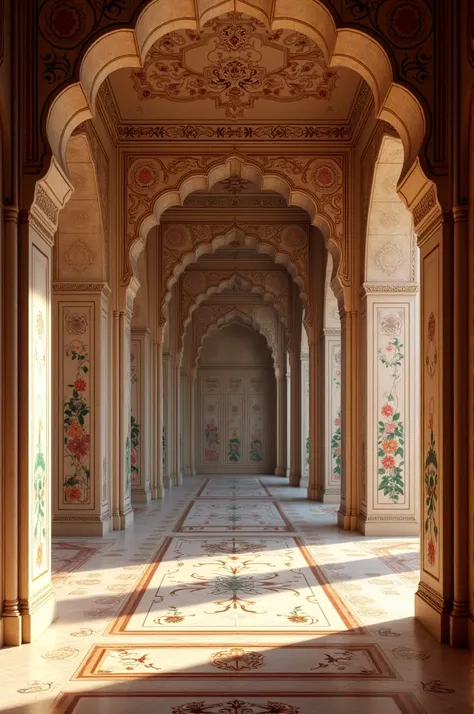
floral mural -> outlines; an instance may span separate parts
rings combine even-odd
[[[86,397],[87,385],[86,377],[89,371],[89,356],[87,346],[79,340],[74,340],[66,348],[65,357],[73,362],[75,367],[75,380],[67,385],[70,392],[65,398],[64,405],[64,417],[63,421],[64,437],[65,470],[63,486],[64,490],[64,499],[66,503],[88,503],[90,499],[90,471],[89,466],[90,436],[88,432],[88,423],[89,405]]]
[[[397,337],[389,340],[384,350],[379,348],[379,361],[384,368],[389,371],[391,382],[389,389],[384,392],[378,425],[378,473],[379,481],[378,490],[383,492],[384,496],[388,497],[392,503],[398,503],[399,499],[404,496],[404,476],[403,472],[404,458],[404,426],[401,417],[397,387],[401,377],[401,366],[404,358],[403,351],[403,345]]]
[[[432,566],[436,565],[437,554],[438,527],[437,520],[438,482],[438,461],[434,436],[433,425],[433,413],[431,409],[429,416],[428,423],[428,428],[430,434],[428,448],[425,459],[424,470],[425,498],[425,534],[428,538],[427,545],[427,557],[429,565]]]
[[[44,542],[46,538],[46,517],[45,512],[46,504],[45,500],[46,496],[46,463],[43,451],[42,438],[43,425],[40,420],[38,431],[38,439],[36,449],[36,455],[34,465],[33,490],[34,494],[34,530],[35,552],[35,566],[37,571],[42,570],[45,555],[44,550]]]
[[[228,461],[234,463],[238,463],[241,459],[241,441],[237,432],[234,430],[231,434],[228,444]]]
[[[332,481],[341,481],[341,447],[342,443],[341,420],[341,410],[339,406],[333,423],[333,430],[331,440],[332,470]],[[341,386],[341,372],[338,368],[333,379],[336,392],[339,393]]]
[[[219,446],[220,444],[218,427],[213,418],[205,425],[205,440],[204,455],[206,461],[215,462],[219,461]]]
[[[140,426],[133,415],[131,416],[131,430],[130,434],[131,448],[130,458],[131,466],[131,480],[134,484],[138,480],[139,476],[139,465],[138,467],[139,459],[140,433]]]
[[[125,444],[125,494],[126,498],[130,496],[131,482],[132,475],[131,462],[131,437],[129,431]]]
[[[261,433],[258,431],[251,434],[250,447],[250,460],[254,462],[258,462],[263,461],[264,457],[263,450],[263,446],[262,442]]]

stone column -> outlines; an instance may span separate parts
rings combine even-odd
[[[172,381],[172,395],[171,418],[172,437],[171,468],[171,478],[173,485],[181,485],[183,478],[181,464],[181,369],[181,356],[180,351],[172,354]]]
[[[420,497],[422,505],[421,550],[421,579],[415,601],[415,613],[425,627],[440,641],[448,642],[450,634],[450,615],[453,591],[453,423],[458,423],[458,418],[465,418],[465,412],[454,415],[453,384],[453,228],[448,216],[439,213],[425,228],[418,231],[420,252],[421,330],[421,416],[420,420],[422,491]],[[460,334],[455,340],[464,338]]]
[[[196,395],[197,373],[197,369],[195,366],[190,368],[190,415],[189,422],[190,444],[190,475],[195,477],[196,473],[195,463],[196,461]]]
[[[359,398],[366,401],[364,427],[361,433],[364,467],[360,483],[358,528],[368,536],[404,536],[417,535],[419,531],[419,477],[416,426],[418,419],[417,409],[418,355],[416,347],[418,314],[417,295],[419,285],[404,283],[394,286],[391,293],[388,287],[366,283],[361,308],[362,339],[365,344],[365,357],[361,364],[362,370],[365,364],[366,374],[360,381],[364,386]]]
[[[53,536],[102,536],[112,528],[108,488],[109,407],[110,400],[109,383],[109,309],[110,287],[105,283],[58,283],[53,284],[53,370],[55,375],[53,395],[53,455],[54,471],[52,509],[53,513]]]
[[[301,457],[302,471],[301,486],[307,488],[309,485],[310,463],[310,413],[309,409],[310,389],[310,374],[309,351],[301,354]]]
[[[181,389],[181,413],[180,420],[181,460],[181,470],[183,478],[190,475],[189,456],[189,402],[188,375],[181,369],[180,379]]]
[[[286,369],[277,367],[275,370],[276,384],[276,392],[277,412],[276,416],[277,422],[276,428],[277,452],[277,465],[275,475],[279,476],[286,477],[287,473],[287,388]]]
[[[291,468],[290,464],[291,452],[291,367],[289,355],[287,353],[286,358],[286,383],[287,389],[286,412],[286,452],[287,456],[286,461],[286,475],[288,479],[290,478]]]
[[[301,362],[299,349],[296,347],[290,356],[291,376],[291,397],[290,448],[290,475],[289,482],[291,486],[299,487],[301,479],[301,377]]]
[[[333,328],[325,328],[323,332],[324,350],[324,363],[325,371],[324,375],[325,387],[324,414],[324,462],[323,475],[320,494],[320,500],[327,503],[339,503],[341,488],[341,444],[342,440],[341,423],[341,341],[340,330]]]
[[[51,257],[54,231],[44,230],[43,223],[25,212],[21,217],[19,243],[19,312],[18,395],[19,438],[18,442],[19,464],[19,518],[16,526],[19,532],[19,606],[22,617],[22,642],[32,642],[55,618],[55,600],[51,584],[51,478],[52,474],[51,441]],[[10,245],[6,258],[12,260],[13,236],[10,236]],[[18,634],[18,628],[9,623],[11,630],[9,637]]]
[[[114,312],[115,348],[114,358],[115,364],[115,387],[116,391],[114,405],[114,455],[115,469],[113,520],[114,530],[120,530],[129,527],[133,522],[133,512],[131,502],[131,392],[130,369],[131,341],[131,322],[133,302],[139,285],[134,278],[128,288],[122,288],[119,297],[120,310]]]
[[[359,360],[358,355],[358,336],[357,311],[346,311],[341,319],[341,373],[342,377],[341,392],[341,499],[338,514],[338,523],[340,527],[350,530],[355,529],[357,525],[357,485],[356,481],[357,467],[358,423],[358,403],[357,398],[358,376],[357,372]]]
[[[163,406],[164,412],[162,437],[164,458],[163,459],[163,483],[165,488],[170,488],[174,485],[171,476],[171,457],[173,448],[172,443],[172,438],[173,434],[172,427],[172,378],[173,374],[171,356],[170,351],[163,351]]]
[[[309,449],[309,470],[307,487],[309,500],[318,500],[320,497],[321,471],[320,464],[320,447],[321,443],[320,432],[321,411],[320,406],[320,372],[319,345],[316,339],[316,330],[312,327],[309,331],[309,354],[308,358],[309,380],[308,421]]]
[[[151,379],[150,360],[150,334],[148,328],[133,328],[131,334],[131,430],[130,434],[131,444],[131,473],[132,503],[147,503],[151,500],[150,479],[151,449],[150,439],[151,435],[150,412]]]
[[[156,479],[152,491],[152,498],[163,498],[164,478],[164,404],[163,381],[163,343],[159,341],[154,344],[155,360],[155,389],[153,394],[154,400],[155,412],[154,429],[152,443],[152,452],[154,455],[156,466]]]
[[[2,298],[3,308],[2,321],[3,411],[2,417],[3,433],[3,530],[2,535],[4,576],[3,583],[3,602],[2,611],[4,644],[8,646],[19,646],[22,641],[22,624],[19,606],[19,532],[18,528],[19,514],[18,431],[18,318],[18,259],[19,243],[18,210],[11,208],[3,208],[4,231],[3,272],[2,280],[4,291]]]

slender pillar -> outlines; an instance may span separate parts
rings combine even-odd
[[[57,283],[53,284],[53,371],[55,378],[53,385],[53,457],[54,469],[52,509],[53,513],[53,536],[102,536],[112,529],[108,489],[109,407],[109,305],[110,289],[106,283]]]
[[[154,439],[152,445],[153,452],[156,454],[156,481],[153,488],[152,495],[153,498],[163,498],[164,480],[164,463],[165,459],[164,448],[164,405],[163,382],[163,345],[162,341],[158,341],[155,345],[156,355],[155,359],[156,377],[156,389],[154,393],[156,422],[155,423]]]
[[[18,225],[18,210],[10,208],[3,208],[4,227],[3,276],[2,280],[4,292],[2,296],[3,310],[2,320],[3,330],[2,348],[3,378],[3,413],[2,417],[3,431],[3,514],[2,555],[4,572],[2,609],[4,644],[10,646],[20,645],[22,641],[22,625],[19,606],[18,577],[19,552],[18,531],[19,508],[18,441],[18,252],[19,248]]]
[[[133,328],[131,340],[131,442],[131,473],[132,503],[147,503],[151,500],[150,479],[151,447],[150,440],[151,436],[150,411],[151,377],[150,360],[150,334],[148,328]]]
[[[163,352],[163,405],[164,413],[162,439],[164,456],[163,461],[164,466],[163,483],[165,488],[170,488],[174,485],[171,476],[171,470],[172,466],[171,461],[173,448],[172,443],[173,436],[172,423],[172,383],[173,375],[171,353],[167,350]]]
[[[286,461],[286,475],[288,479],[290,478],[291,468],[290,464],[291,452],[291,367],[289,354],[286,354],[286,381],[287,389],[286,412],[286,452],[287,456]]]
[[[181,485],[183,478],[181,464],[181,391],[181,353],[177,352],[172,355],[172,406],[171,413],[173,437],[172,439],[171,470],[171,478],[173,485]]]
[[[291,486],[299,487],[301,479],[301,450],[300,446],[301,442],[301,363],[299,350],[297,347],[290,357],[291,373],[291,401],[290,446],[291,450],[290,455],[290,475],[289,482]]]
[[[190,476],[196,476],[196,469],[195,465],[196,461],[196,395],[197,373],[197,367],[194,366],[190,368],[190,417],[189,422],[190,444]]]
[[[54,231],[45,230],[39,220],[33,225],[33,216],[24,212],[21,217],[19,243],[19,310],[18,397],[19,437],[18,442],[19,464],[19,517],[17,524],[19,531],[19,595],[22,620],[22,642],[32,642],[55,618],[55,599],[51,584],[51,477],[52,473],[51,452],[51,257]]]
[[[275,475],[279,476],[286,477],[287,473],[287,386],[286,369],[278,367],[275,369],[276,385],[276,390],[277,412],[276,416],[277,422],[276,426],[277,458],[277,465]]]
[[[454,284],[453,307],[453,363],[454,371],[453,394],[453,508],[455,516],[453,523],[453,604],[450,619],[450,644],[454,646],[466,646],[468,638],[469,604],[469,572],[467,566],[469,555],[469,507],[466,495],[469,491],[468,477],[469,447],[469,421],[466,417],[469,409],[468,394],[468,352],[464,335],[469,334],[468,309],[468,263],[465,256],[469,254],[468,233],[468,207],[456,207],[453,213],[454,219]]]
[[[309,353],[308,357],[309,385],[308,414],[309,458],[309,470],[307,487],[309,500],[318,500],[320,496],[321,473],[320,464],[320,415],[319,392],[320,385],[319,374],[319,363],[318,354],[319,346],[316,337],[316,331],[311,328],[309,336]]]
[[[460,265],[463,253],[456,255],[457,273],[455,277],[453,262],[453,226],[449,215],[440,212],[418,234],[420,251],[421,325],[421,352],[422,358],[421,381],[421,409],[420,428],[422,484],[421,571],[421,578],[415,601],[415,614],[429,631],[441,642],[449,642],[453,593],[453,532],[458,530],[457,519],[464,519],[464,507],[453,517],[454,480],[466,478],[461,474],[453,475],[453,424],[462,429],[459,419],[466,418],[462,409],[464,395],[453,396],[453,351],[459,361],[458,345],[453,349],[453,341],[462,340],[464,335],[456,335],[452,327],[463,323],[464,309],[458,302],[464,289],[463,282],[464,271]],[[456,295],[456,303],[462,314],[453,321],[453,290]],[[454,278],[461,281],[461,285],[454,287]],[[461,376],[456,384],[460,389],[463,383]],[[458,502],[460,495],[456,484],[456,498]],[[458,248],[463,251],[462,240]],[[454,406],[460,411],[455,415]],[[458,580],[461,590],[464,584]]]
[[[342,377],[341,392],[341,497],[340,508],[338,512],[338,523],[340,527],[349,530],[355,529],[357,524],[357,449],[358,439],[357,402],[358,370],[357,311],[345,312],[341,320],[341,373]]]
[[[301,354],[301,410],[302,414],[301,419],[301,457],[302,471],[301,486],[308,488],[309,484],[310,462],[310,411],[309,407],[310,395],[310,376],[309,349]]]

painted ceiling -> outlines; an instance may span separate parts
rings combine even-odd
[[[217,121],[234,122],[242,121],[343,122],[348,121],[362,82],[350,69],[328,69],[320,48],[305,35],[287,30],[269,31],[258,21],[240,13],[229,13],[204,25],[201,31],[181,30],[164,35],[151,49],[141,70],[120,70],[110,75],[109,82],[121,120],[139,122]]]

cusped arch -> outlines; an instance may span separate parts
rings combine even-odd
[[[259,226],[255,226],[255,231],[245,230],[238,224],[234,224],[223,232],[218,229],[216,233],[207,235],[200,241],[194,242],[190,241],[189,249],[184,248],[172,264],[169,274],[165,275],[165,284],[162,299],[161,323],[166,321],[167,305],[171,298],[173,286],[191,263],[195,263],[202,255],[212,253],[220,248],[231,245],[239,245],[252,248],[258,252],[268,255],[278,264],[284,265],[299,289],[303,304],[307,304],[309,291],[308,278],[305,267],[307,263],[307,257],[303,251],[308,248],[309,237],[306,235],[306,242],[298,247],[298,261],[294,256],[294,251],[289,247],[285,250],[277,235],[259,235]]]
[[[242,310],[238,308],[231,308],[228,312],[220,316],[214,321],[206,327],[206,329],[201,338],[194,355],[195,365],[198,366],[201,351],[205,340],[212,334],[220,329],[233,323],[237,323],[260,334],[265,338],[272,359],[273,367],[277,366],[277,361],[276,346],[268,329],[250,314],[247,314]]]
[[[238,284],[240,291],[247,292],[259,296],[263,304],[269,304],[274,308],[285,330],[288,335],[289,324],[287,306],[283,305],[275,293],[267,289],[265,284],[258,282],[251,274],[247,273],[243,274],[238,271],[234,271],[228,277],[224,277],[217,283],[208,287],[202,292],[193,298],[189,305],[183,305],[185,312],[185,316],[182,327],[182,332],[181,343],[183,345],[186,329],[192,319],[193,313],[201,303],[212,296],[231,289]]]
[[[107,193],[107,186],[100,186],[100,180],[106,181],[105,177],[99,177],[90,135],[86,132],[74,134],[69,140],[67,150],[67,163],[70,179],[74,188],[70,200],[59,214],[57,235],[55,243],[55,275],[58,280],[79,279],[102,281],[107,280],[107,258],[106,241],[107,203],[102,200],[101,194]]]
[[[284,0],[262,0],[257,4],[251,4],[243,0],[229,0],[223,4],[221,0],[186,0],[182,3],[171,3],[160,0],[151,0],[138,16],[134,28],[112,30],[95,40],[84,53],[79,68],[79,81],[66,87],[51,103],[46,122],[47,135],[53,154],[64,170],[67,140],[79,122],[92,117],[96,104],[98,89],[106,77],[116,69],[141,67],[148,51],[159,38],[171,31],[185,29],[198,30],[202,24],[215,17],[229,11],[243,12],[260,20],[271,30],[286,29],[295,30],[307,35],[317,43],[330,67],[342,66],[352,69],[367,81],[373,93],[377,115],[395,126],[403,141],[405,152],[405,170],[412,166],[421,148],[426,131],[424,111],[413,93],[394,81],[394,74],[389,56],[380,43],[367,33],[357,29],[337,27],[336,20],[322,0],[300,0],[290,5]]]

